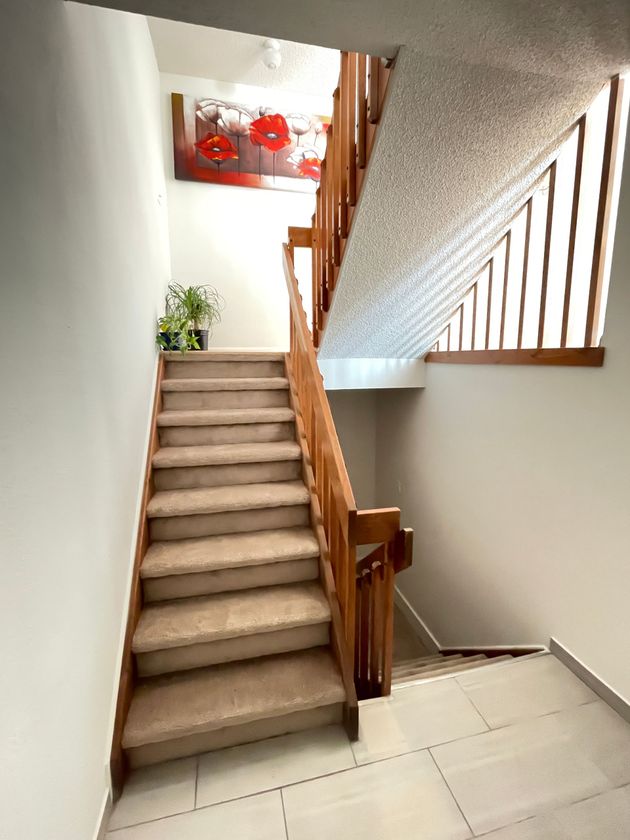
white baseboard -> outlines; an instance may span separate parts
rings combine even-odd
[[[104,840],[112,809],[112,801],[111,792],[109,789],[105,791],[102,804],[100,811],[95,833],[94,840]]]
[[[433,634],[406,598],[399,589],[395,586],[394,599],[396,604],[404,615],[411,627],[422,643],[431,653],[439,653],[441,650],[441,646]]]
[[[630,702],[619,694],[609,685],[594,673],[577,657],[553,637],[550,640],[550,651],[603,700],[626,721],[630,722]]]

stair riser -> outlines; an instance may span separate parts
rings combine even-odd
[[[198,537],[302,526],[309,524],[309,509],[308,504],[282,507],[254,509],[224,512],[213,514],[199,514],[183,516],[159,517],[150,520],[150,541],[157,541]]]
[[[246,743],[254,742],[281,735],[333,724],[341,723],[343,718],[343,705],[339,703],[272,718],[267,718],[208,732],[202,732],[184,737],[150,744],[125,750],[131,769],[173,759],[185,757]]]
[[[200,573],[176,575],[158,578],[147,578],[143,580],[143,590],[145,602],[153,602],[233,591],[313,580],[319,577],[319,558],[309,558],[258,565]]]
[[[238,362],[194,361],[172,362],[168,361],[166,365],[165,378],[170,379],[195,378],[238,378],[283,377],[285,374],[284,361],[255,361],[250,362],[242,361]]]
[[[137,654],[136,659],[139,675],[143,677],[176,672],[233,661],[252,659],[257,657],[327,645],[330,641],[329,622],[257,634]]]
[[[212,391],[192,391],[186,392],[164,391],[162,397],[164,410],[205,409],[254,408],[281,407],[289,407],[288,389],[275,389],[274,390]]]
[[[160,446],[214,445],[236,443],[255,443],[295,440],[295,429],[293,421],[286,423],[266,423],[234,424],[222,426],[183,426],[159,427]]]
[[[398,680],[416,676],[420,677],[425,673],[443,670],[447,671],[465,660],[464,658],[451,662],[443,663],[439,661],[433,664],[430,663],[422,667],[405,669],[401,671],[393,672],[392,678]],[[484,660],[476,660],[476,664],[483,664]]]
[[[399,676],[393,679],[394,684],[403,683],[443,676],[447,676],[461,672],[477,668],[483,668],[503,662],[511,660],[511,656],[497,657],[480,661],[468,662],[465,660],[459,664],[455,663],[449,668],[430,670],[404,676]]]
[[[279,461],[275,462],[234,464],[176,468],[155,469],[153,473],[156,490],[184,489],[189,488],[272,482],[299,479],[301,475],[301,465],[299,461]]]

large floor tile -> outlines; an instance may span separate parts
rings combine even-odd
[[[630,726],[601,701],[517,724],[432,749],[433,755],[466,817],[476,833],[488,832],[532,816],[550,812],[562,806],[597,794],[630,781]]]
[[[558,810],[548,815],[532,818],[509,827],[484,835],[484,840],[627,840],[630,836],[630,788],[626,787],[602,794]]]
[[[197,797],[197,807],[252,794],[346,769],[356,766],[347,736],[341,727],[334,726],[306,731],[206,754],[200,758]]]
[[[596,700],[597,696],[578,678],[551,654],[495,667],[476,669],[456,677],[457,681],[471,699],[490,727],[495,728],[516,722],[522,719],[543,715]]]
[[[197,758],[187,758],[133,771],[127,781],[122,796],[113,809],[108,828],[111,830],[191,810],[195,807],[195,788],[197,765]]]
[[[283,793],[289,840],[321,840],[325,838],[341,838],[347,840],[460,840],[472,836],[465,821],[428,752],[422,751],[357,768],[336,775],[315,780],[287,788]]]
[[[487,730],[487,726],[457,683],[451,678],[395,690],[390,697],[362,705],[360,711],[360,739],[352,745],[357,763],[361,764],[442,743]]]
[[[216,840],[227,838],[234,840],[285,840],[286,836],[280,791],[272,792],[211,807],[108,833],[105,840]]]

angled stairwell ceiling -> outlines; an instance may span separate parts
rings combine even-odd
[[[578,80],[468,63],[402,48],[390,81],[389,98],[338,280],[321,348],[321,358],[374,357],[416,357],[425,353],[437,338],[488,255],[554,155],[569,128],[594,99],[611,73],[611,68]]]

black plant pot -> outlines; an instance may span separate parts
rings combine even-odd
[[[171,334],[164,332],[160,332],[159,335],[164,341],[166,346],[161,349],[172,351],[180,351],[179,340],[180,333],[175,333]]]
[[[194,349],[204,350],[208,350],[208,338],[209,330],[193,330],[188,334],[194,335],[197,339],[199,347]]]

